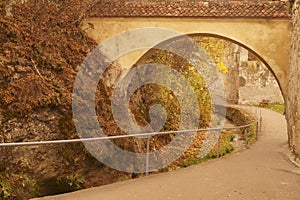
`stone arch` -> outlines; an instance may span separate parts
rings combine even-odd
[[[283,84],[285,83],[283,79],[282,82],[278,77],[278,75],[272,66],[260,55],[254,50],[246,45],[235,40],[224,36],[215,34],[207,33],[193,33],[189,34],[186,35],[190,36],[200,36],[217,38],[225,40],[231,42],[240,46],[252,53],[255,57],[265,65],[275,78],[279,86],[280,90],[281,93],[285,101],[285,93]],[[155,49],[156,46],[159,46],[181,37],[183,36],[177,36],[177,37],[166,39],[168,40],[163,41],[152,48]],[[150,53],[151,53],[152,49],[151,49],[146,52],[136,61],[135,65],[139,65],[142,61],[144,56]]]
[[[289,62],[291,36],[289,33],[291,28],[289,18],[269,18],[265,19],[261,18],[217,18],[209,17],[205,18],[201,17],[198,18],[194,17],[128,17],[124,18],[120,17],[103,17],[99,18],[88,18],[83,21],[82,26],[89,36],[99,43],[112,36],[122,32],[126,32],[127,30],[146,27],[157,27],[169,29],[188,35],[196,33],[201,34],[208,34],[227,39],[242,46],[251,51],[266,64],[273,73],[274,74],[281,89],[284,99],[287,97],[287,81]],[[127,68],[132,66],[147,50],[146,50],[127,59]],[[165,38],[166,40],[170,38]]]

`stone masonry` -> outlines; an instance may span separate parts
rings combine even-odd
[[[289,143],[293,151],[296,155],[296,160],[300,161],[300,100],[299,96],[300,92],[300,0],[296,0],[294,4],[293,11],[293,24],[292,43],[290,61],[289,81],[288,84],[288,95],[286,103],[286,115],[288,126],[289,139]]]

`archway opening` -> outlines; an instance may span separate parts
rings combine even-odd
[[[206,52],[209,54],[221,54],[219,55],[221,61],[227,68],[228,74],[233,76],[227,76],[227,80],[234,80],[234,83],[228,83],[224,77],[225,83],[229,86],[226,89],[227,95],[227,99],[229,103],[258,105],[262,102],[267,102],[277,104],[284,104],[285,98],[279,79],[271,66],[263,57],[263,55],[259,55],[255,50],[242,43],[227,37],[215,34],[207,33],[195,33],[187,35],[199,41],[202,37],[205,40],[213,39],[210,41],[217,43],[227,43],[223,45],[223,50],[220,52]],[[180,35],[179,37],[172,38],[162,42],[145,53],[136,63],[137,64],[144,62],[147,55],[151,54],[156,47],[162,46],[181,37]],[[209,48],[204,48],[205,50],[210,51],[215,44],[205,44]]]
[[[215,63],[221,74],[225,84],[225,90],[227,103],[232,104],[241,104],[261,106],[261,105],[265,106],[268,104],[273,104],[277,109],[277,106],[284,110],[284,100],[279,82],[271,66],[259,55],[253,50],[245,45],[231,39],[222,36],[210,34],[191,34],[187,36],[191,36],[207,53]],[[160,47],[178,40],[184,35],[178,37],[169,39],[158,44],[148,51],[135,63],[134,67],[138,67],[149,62],[149,60],[155,62],[163,60],[171,64],[175,64],[178,69],[177,63],[167,61],[168,58],[174,58],[174,56],[165,52],[159,51]],[[241,133],[240,135],[234,133],[233,135],[229,132],[228,137],[233,138],[238,138],[237,140],[243,137]],[[203,144],[196,141],[196,145],[202,146]],[[239,145],[232,147],[238,149],[242,147]],[[230,120],[225,121],[230,125],[237,125],[230,123]],[[198,138],[203,140],[203,135]],[[206,44],[211,42],[213,44]]]

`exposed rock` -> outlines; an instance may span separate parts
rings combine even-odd
[[[52,145],[46,145],[42,146],[20,147],[7,147],[0,151],[0,164],[7,166],[5,170],[13,173],[17,173],[21,167],[24,172],[37,176],[47,178],[66,173],[64,169],[66,167],[59,167],[59,162],[62,166],[67,162],[66,159],[61,152],[59,152],[62,147],[58,148]],[[2,133],[0,136],[0,141],[7,142],[43,141],[48,140],[62,139],[64,137],[59,129],[59,121],[61,117],[59,114],[46,110],[30,115],[25,118],[13,118],[6,121],[2,122]]]

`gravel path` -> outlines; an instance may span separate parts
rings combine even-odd
[[[285,117],[272,111],[262,109],[263,123],[262,132],[259,136],[259,140],[250,149],[219,159],[215,159],[204,163],[168,173],[152,175],[142,178],[117,183],[96,188],[88,189],[72,193],[50,197],[42,198],[44,200],[82,200],[86,199],[91,200],[132,200],[136,199],[151,200],[181,200],[240,199],[259,200],[263,199],[300,200],[300,169],[290,162],[287,156],[288,150]]]

